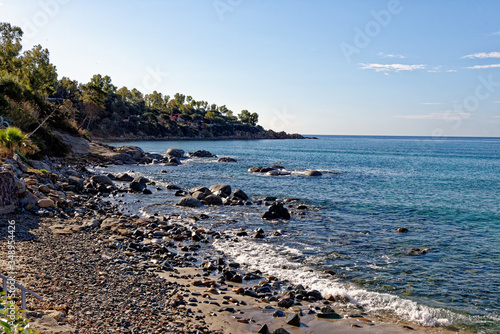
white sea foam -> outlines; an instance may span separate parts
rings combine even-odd
[[[300,250],[285,246],[276,246],[271,244],[258,242],[251,240],[240,239],[238,244],[225,240],[217,240],[213,246],[251,270],[259,270],[265,273],[273,275],[281,279],[306,286],[310,289],[315,289],[324,294],[340,295],[348,298],[352,304],[362,306],[366,312],[387,312],[405,320],[411,321],[426,326],[448,326],[457,320],[461,322],[469,322],[473,319],[467,319],[467,316],[458,314],[447,310],[429,307],[391,294],[374,292],[365,290],[348,283],[343,282],[330,276],[314,270],[305,264],[289,260],[289,256],[302,255]]]

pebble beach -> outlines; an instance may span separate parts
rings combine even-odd
[[[135,214],[124,214],[118,205],[107,198],[110,193],[144,192],[155,185],[140,177],[129,178],[125,175],[97,174],[91,168],[109,164],[150,163],[152,158],[132,147],[115,150],[103,145],[93,153],[67,160],[48,159],[42,163],[51,172],[38,174],[17,160],[4,162],[4,168],[14,173],[21,198],[20,206],[15,212],[2,216],[2,224],[10,219],[16,221],[18,283],[43,296],[43,301],[28,297],[28,316],[33,327],[43,333],[282,333],[445,333],[458,332],[452,328],[425,327],[385,315],[366,313],[363,308],[338,295],[323,295],[318,291],[263,272],[250,270],[245,266],[215,252],[212,245],[217,240],[227,240],[237,243],[240,238],[265,238],[263,231],[250,231],[238,234],[216,232],[202,222],[209,217],[202,214],[166,214],[141,217]],[[170,189],[186,193],[178,203],[187,207],[195,206],[199,203],[217,205],[234,201],[234,211],[239,209],[244,196],[222,195],[223,187],[210,188],[208,195],[202,187],[194,190]],[[278,200],[261,204],[268,219],[285,219],[288,212]],[[180,162],[175,155],[167,156],[161,163],[173,165]],[[131,184],[120,188],[117,179]],[[7,235],[2,227],[2,244]],[[243,204],[254,205],[248,198]],[[335,274],[325,270],[324,276]],[[2,257],[1,266],[6,265]]]

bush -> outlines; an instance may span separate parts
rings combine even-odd
[[[5,299],[5,292],[2,292],[0,298],[0,334],[39,334],[35,329],[29,328],[30,325],[28,320],[24,317],[23,312],[17,306],[10,298]]]

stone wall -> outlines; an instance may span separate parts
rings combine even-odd
[[[14,176],[12,173],[4,171],[0,171],[0,214],[4,214],[13,212],[16,207],[17,207],[19,199],[18,198],[18,189],[16,185]]]

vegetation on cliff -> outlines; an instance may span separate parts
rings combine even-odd
[[[172,96],[155,91],[150,94],[144,94],[135,88],[116,87],[108,75],[95,74],[88,83],[79,83],[66,77],[58,78],[56,67],[50,61],[48,50],[39,45],[21,53],[23,30],[8,23],[0,23],[0,127],[15,125],[25,132],[39,147],[42,154],[55,155],[63,155],[69,151],[50,130],[57,129],[75,135],[81,135],[103,139],[147,139],[176,137],[193,138],[290,138],[287,134],[264,130],[258,123],[258,114],[243,110],[237,115],[225,106],[197,100],[192,97],[177,93]],[[293,139],[301,136],[293,134]]]

